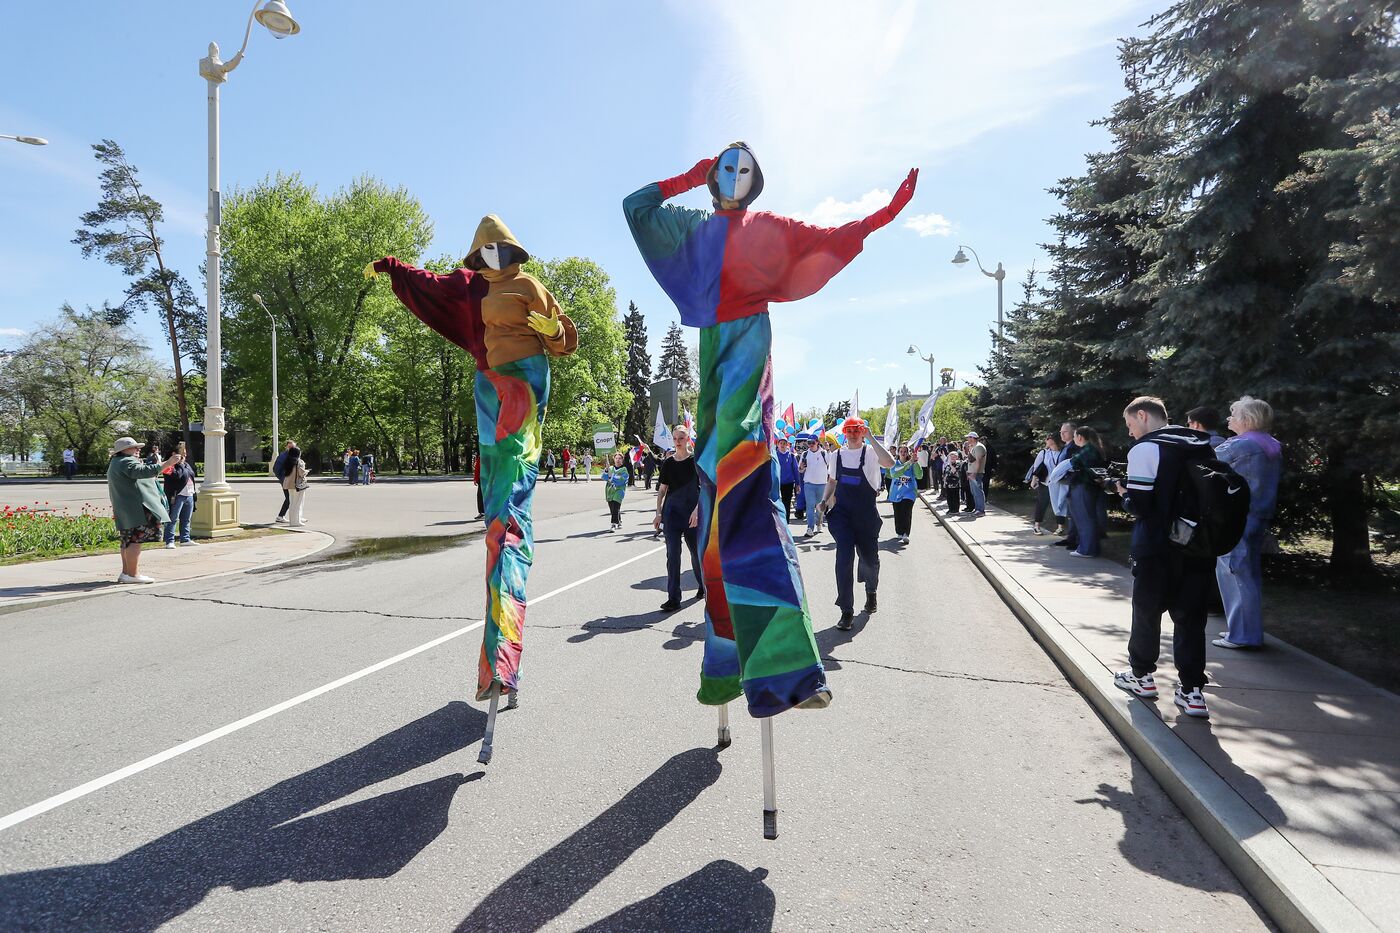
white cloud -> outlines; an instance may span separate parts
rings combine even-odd
[[[717,0],[703,5],[671,0],[670,7],[704,51],[704,64],[696,73],[691,120],[692,148],[705,153],[732,139],[743,138],[753,146],[773,193],[766,209],[787,212],[830,192],[878,182],[893,188],[910,166],[928,166],[990,132],[1034,118],[1058,100],[1088,90],[1073,68],[1077,56],[1111,42],[1125,17],[1147,13],[1145,0],[1105,0],[1076,6],[1070,16],[1063,5],[1034,0],[1004,0],[994,5],[875,0],[853,6],[848,0]],[[936,175],[926,172],[919,197],[936,185]]]
[[[870,191],[854,201],[839,201],[829,195],[809,212],[797,212],[792,215],[795,219],[819,226],[834,227],[868,216],[877,210],[889,204],[891,197],[889,190],[877,188]]]
[[[915,231],[920,237],[935,236],[949,236],[952,231],[952,224],[942,214],[934,213],[928,213],[912,216],[904,222],[903,227]]]
[[[20,328],[6,327],[0,327],[0,336],[7,337],[24,337],[28,332]]]

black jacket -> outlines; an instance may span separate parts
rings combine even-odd
[[[177,496],[184,487],[187,481],[194,481],[196,477],[194,469],[187,461],[183,461],[173,466],[171,473],[163,476],[164,493],[167,499]]]
[[[1214,456],[1207,434],[1178,426],[1170,425],[1141,437],[1128,453],[1126,493],[1123,497],[1124,508],[1136,517],[1130,548],[1130,555],[1134,560],[1166,555],[1171,547],[1169,540],[1181,472],[1185,464],[1196,459],[1208,459]]]

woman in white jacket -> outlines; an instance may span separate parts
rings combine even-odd
[[[1062,459],[1062,450],[1058,436],[1052,433],[1046,436],[1043,448],[1039,450],[1026,474],[1025,479],[1036,492],[1036,499],[1033,517],[1033,531],[1037,536],[1045,533],[1042,525],[1047,509],[1053,514],[1057,522],[1057,534],[1061,534],[1068,503],[1068,486],[1061,482],[1050,483],[1049,476]]]
[[[299,449],[290,441],[286,454],[286,470],[282,485],[289,495],[289,504],[288,523],[289,527],[302,527],[305,523],[303,508],[305,494],[308,488],[307,478],[308,470],[307,466],[301,458]]]

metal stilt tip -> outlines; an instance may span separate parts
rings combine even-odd
[[[485,765],[491,761],[493,750],[494,729],[500,695],[499,685],[495,685],[492,689],[482,745],[478,758],[478,763]]]
[[[519,705],[518,692],[513,691],[509,694],[509,698],[505,709],[510,710],[517,709]]]
[[[777,821],[777,810],[764,810],[763,817],[764,828],[763,835],[765,839],[770,840],[778,838]]]
[[[492,753],[492,749],[489,747],[483,746],[478,757],[478,763],[485,765],[490,764]]]
[[[717,743],[719,748],[727,748],[733,743],[729,726],[721,726],[718,730],[718,736]]]

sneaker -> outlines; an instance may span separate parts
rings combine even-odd
[[[1212,641],[1212,644],[1218,647],[1230,649],[1253,649],[1260,646],[1239,643],[1235,643],[1229,640],[1228,633],[1222,633],[1222,636]]]
[[[132,575],[121,573],[118,579],[118,583],[129,584],[148,584],[156,582],[153,578],[142,574]]]
[[[1175,689],[1174,703],[1183,710],[1186,715],[1199,718],[1209,718],[1209,711],[1200,689],[1196,688],[1186,692],[1180,685]]]
[[[673,612],[680,609],[680,605],[679,603],[668,600],[659,607],[662,612]]]
[[[1092,555],[1083,554],[1075,550],[1070,552],[1070,556],[1081,558],[1088,558]]]
[[[974,512],[974,517],[985,517],[986,513],[984,510],[979,510]]]
[[[867,594],[864,610],[867,614],[874,614],[877,610],[877,597],[876,593],[872,592]]]
[[[1157,699],[1158,691],[1153,674],[1147,674],[1140,677],[1135,676],[1129,670],[1116,673],[1114,679],[1114,685],[1137,696],[1148,699]]]
[[[280,515],[275,518],[275,523],[286,523],[288,519],[284,516]]]
[[[836,628],[843,631],[850,631],[853,627],[853,615],[849,612],[843,612],[837,623]]]
[[[164,544],[163,549],[175,549],[177,546],[174,541],[169,541]]]
[[[1033,526],[1033,533],[1038,536],[1046,534],[1045,532],[1039,525]]]
[[[196,546],[200,543],[190,539],[180,540],[179,544],[181,547]]]

